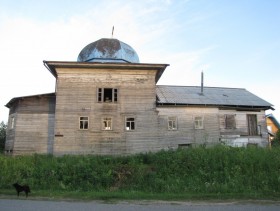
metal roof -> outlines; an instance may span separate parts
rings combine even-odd
[[[253,94],[245,89],[239,88],[233,88],[211,87],[203,87],[203,94],[200,86],[175,86],[157,85],[156,89],[157,95],[157,104],[178,105],[204,105],[211,106],[242,107],[251,107],[258,108],[271,109],[275,110],[270,106],[274,106],[273,105]]]
[[[80,62],[120,62],[139,63],[139,58],[136,52],[132,47],[125,43],[118,40],[119,39],[114,39],[102,38],[90,44],[83,48],[78,57],[77,61]]]

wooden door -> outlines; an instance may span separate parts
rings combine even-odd
[[[248,135],[250,136],[254,136],[258,135],[257,120],[257,116],[253,114],[249,114],[251,115],[247,115],[248,127]]]

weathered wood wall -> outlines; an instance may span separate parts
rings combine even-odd
[[[270,118],[266,118],[267,126],[270,126],[272,134],[273,132],[275,135],[278,130],[278,128]]]
[[[250,111],[222,110],[217,107],[195,106],[168,106],[156,105],[156,89],[155,81],[157,70],[129,69],[65,68],[57,67],[56,96],[50,95],[24,97],[15,101],[10,109],[10,118],[15,117],[14,128],[8,128],[6,147],[7,152],[12,150],[14,154],[39,153],[52,153],[56,155],[69,154],[128,154],[151,151],[157,151],[162,149],[177,148],[181,146],[212,145],[222,142],[232,145],[237,142],[248,144],[252,143],[261,146],[266,146],[268,137],[264,111]],[[98,88],[112,88],[118,90],[118,99],[117,103],[98,102]],[[256,115],[258,125],[260,129],[260,136],[249,136],[247,118],[249,114]],[[135,117],[135,131],[125,131],[125,117]],[[102,118],[112,118],[112,130],[102,130]],[[177,117],[177,130],[168,130],[168,117]],[[89,128],[81,131],[79,117],[89,117]],[[233,128],[226,128],[225,115],[231,115],[235,120]],[[203,128],[196,130],[194,122],[195,117],[203,117]]]
[[[160,147],[163,148],[176,148],[179,146],[183,146],[187,145],[191,146],[202,145],[200,144],[211,145],[219,143],[219,129],[218,114],[219,110],[217,108],[197,107],[191,107],[175,106],[163,107],[159,106],[157,109],[159,112],[159,125]],[[177,122],[178,126],[177,130],[168,130],[168,117],[177,117]],[[194,120],[196,116],[203,117],[203,129],[195,129]]]
[[[58,68],[57,87],[56,115],[55,122],[55,137],[54,154],[86,153],[103,154],[127,154],[153,150],[157,143],[158,138],[157,127],[157,121],[155,83],[156,70],[129,70],[121,69],[117,70],[79,69],[75,69],[67,70]],[[101,103],[97,101],[97,88],[114,88],[118,89],[118,103]],[[135,131],[125,131],[125,117],[132,116],[136,119],[136,127]],[[101,125],[103,117],[111,117],[113,120],[113,129],[109,131],[102,130]],[[79,129],[79,116],[89,116],[89,130],[83,130]]]
[[[38,96],[21,98],[15,102],[10,110],[6,142],[5,149],[8,153],[11,152],[16,155],[19,154],[42,153],[52,153],[53,140],[54,136],[54,122],[55,100],[55,96],[51,95],[52,96]],[[14,118],[14,126],[15,127],[11,128],[11,119]]]
[[[249,144],[255,144],[261,146],[266,146],[268,143],[268,134],[266,122],[265,113],[264,111],[248,111],[226,110],[220,110],[219,115],[219,121],[221,137],[221,141],[229,144],[230,145],[242,146],[246,146]],[[248,122],[247,115],[256,115],[257,119],[257,124],[260,130],[258,135],[250,136],[249,132],[248,131]],[[225,115],[235,115],[236,128],[226,129],[225,120]]]

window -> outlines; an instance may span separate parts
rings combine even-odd
[[[236,127],[235,115],[225,115],[225,129],[235,129]]]
[[[15,123],[15,117],[11,117],[10,122],[10,129],[14,129]]]
[[[103,118],[102,125],[102,130],[112,130],[112,118]]]
[[[107,102],[105,103],[117,102],[118,98],[118,89],[110,88],[98,88],[98,92],[97,96],[98,96],[97,98],[98,102]]]
[[[195,129],[203,129],[203,117],[201,116],[195,116],[194,119],[194,123]]]
[[[178,148],[187,149],[188,148],[192,148],[192,144],[178,144]]]
[[[249,136],[253,136],[258,135],[257,117],[258,116],[254,115],[250,114],[251,115],[247,115],[248,127],[248,134]]]
[[[125,122],[125,130],[129,131],[134,130],[135,130],[135,118],[133,117],[126,117]]]
[[[168,130],[177,130],[177,117],[168,117]]]
[[[80,124],[79,125],[81,126],[79,126],[81,130],[87,130],[88,129],[89,121],[89,117],[80,117],[80,121],[79,119]]]

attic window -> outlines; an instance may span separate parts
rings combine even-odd
[[[98,102],[103,102],[110,103],[114,102],[116,103],[118,99],[118,89],[112,88],[98,88],[98,95],[97,93],[98,98]]]
[[[235,129],[236,127],[235,115],[225,115],[225,129]]]

